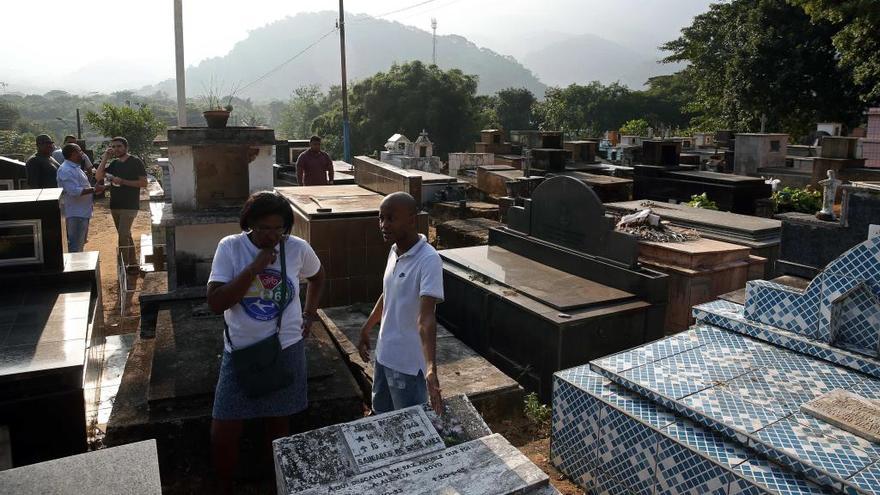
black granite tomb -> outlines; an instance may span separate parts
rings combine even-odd
[[[25,163],[5,156],[0,156],[0,190],[27,189],[27,184]]]
[[[97,410],[100,368],[103,350],[103,314],[98,257],[97,252],[63,254],[62,250],[59,202],[60,189],[0,191],[0,423],[9,429],[13,467],[83,452],[87,449],[87,408]]]
[[[680,142],[675,141],[645,140],[643,144],[643,164],[634,165],[634,182],[633,195],[634,199],[644,199],[663,202],[687,202],[694,195],[705,193],[722,210],[751,215],[756,213],[756,200],[770,197],[772,190],[761,178],[714,172],[700,171],[691,165],[679,165]]]
[[[444,263],[445,302],[438,307],[438,316],[447,329],[529,390],[537,391],[545,401],[550,398],[552,373],[662,336],[667,296],[667,276],[637,265],[637,239],[614,231],[612,218],[605,215],[603,206],[593,191],[580,181],[567,177],[552,177],[536,188],[531,199],[522,199],[522,205],[508,208],[508,226],[489,230],[489,245],[439,251]]]

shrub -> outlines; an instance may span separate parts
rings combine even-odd
[[[777,213],[792,212],[797,212],[811,214],[819,211],[822,207],[822,193],[807,186],[803,189],[791,187],[785,187],[780,191],[774,192],[771,197],[774,204],[774,208]]]
[[[718,210],[718,207],[716,203],[708,198],[707,194],[705,192],[699,195],[692,195],[691,200],[686,204],[692,207],[699,208],[714,210]]]
[[[548,406],[541,403],[536,393],[533,392],[526,395],[524,403],[524,415],[537,426],[542,427],[549,424],[551,415],[551,410]]]

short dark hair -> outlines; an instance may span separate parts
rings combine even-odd
[[[65,159],[70,159],[74,152],[80,148],[76,143],[67,143],[62,148],[62,154]]]
[[[69,140],[70,139],[74,139],[72,140],[76,141],[78,140],[77,136],[71,135],[65,135],[63,141],[65,142]]]
[[[284,222],[285,234],[289,234],[294,224],[294,217],[292,208],[288,200],[278,193],[271,191],[261,191],[253,194],[246,200],[241,210],[239,223],[242,231],[247,231],[261,218],[275,214],[282,216]]]
[[[312,135],[310,138],[309,143],[314,142],[316,141],[320,143],[321,141],[321,137],[316,135]]]
[[[111,138],[110,142],[121,142],[127,149],[129,145],[127,139],[121,136],[117,136],[112,138]]]

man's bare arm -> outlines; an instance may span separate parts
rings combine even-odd
[[[442,414],[442,398],[438,375],[437,374],[436,351],[436,336],[437,332],[436,311],[437,298],[427,296],[421,296],[418,321],[418,326],[421,339],[422,349],[426,365],[426,373],[425,375],[431,406],[438,414]]]
[[[358,349],[360,357],[365,361],[369,361],[370,341],[370,331],[381,321],[381,317],[384,306],[384,294],[379,296],[379,297],[372,311],[361,329],[360,340],[358,344]]]

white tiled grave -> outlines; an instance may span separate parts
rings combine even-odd
[[[548,476],[499,434],[492,434],[464,396],[447,399],[448,404],[443,416],[439,418],[425,406],[418,406],[328,427],[276,440],[273,444],[275,457],[278,494],[405,494],[464,493],[474,495],[537,494],[550,495],[558,492],[550,486]]]

